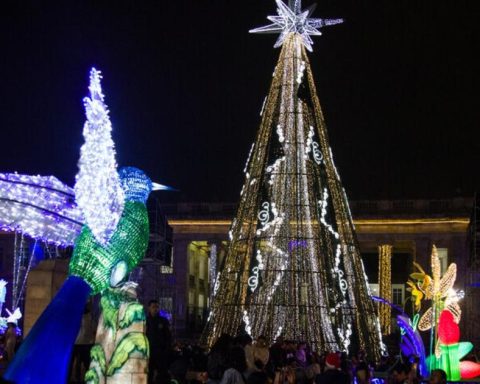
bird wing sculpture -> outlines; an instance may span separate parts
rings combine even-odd
[[[47,242],[63,246],[71,246],[79,234],[84,222],[82,213],[75,202],[75,197],[73,189],[69,187],[53,176],[38,176],[22,175],[15,173],[0,173],[0,229],[5,230],[22,232],[35,239],[41,239]]]

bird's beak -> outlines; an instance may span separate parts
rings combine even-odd
[[[167,186],[154,182],[152,182],[152,189],[153,191],[164,190],[175,191],[177,190],[171,187]]]

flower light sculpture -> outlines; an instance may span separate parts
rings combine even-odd
[[[450,264],[445,273],[441,276],[441,265],[435,244],[432,249],[431,262],[432,276],[427,275],[419,264],[414,263],[418,271],[409,276],[413,279],[406,282],[410,287],[416,311],[420,311],[422,300],[431,300],[431,305],[420,318],[417,326],[420,331],[430,331],[430,355],[427,359],[428,370],[443,369],[447,374],[447,378],[452,381],[480,376],[480,364],[468,361],[460,361],[474,346],[469,342],[459,342],[460,336],[459,322],[461,318],[461,310],[458,302],[463,296],[463,292],[452,289],[456,279],[457,268],[455,263]]]

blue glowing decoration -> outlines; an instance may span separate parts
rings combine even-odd
[[[139,202],[146,203],[149,195],[152,190],[153,186],[151,181],[145,173],[139,169],[134,167],[123,167],[119,170],[120,182],[125,195],[126,200]]]
[[[90,287],[82,279],[73,276],[68,278],[53,300],[39,318],[16,354],[14,359],[9,365],[4,377],[16,383],[42,384],[49,383],[66,383],[71,351],[79,330],[85,303],[90,293]]]
[[[425,353],[425,348],[422,340],[417,330],[413,329],[410,324],[410,320],[407,316],[403,315],[397,315],[397,322],[398,326],[402,329],[404,333],[400,347],[402,351],[406,356],[415,355],[419,357],[419,370],[420,374],[424,377],[428,376],[428,372]]]

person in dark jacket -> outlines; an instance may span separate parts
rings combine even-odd
[[[349,384],[350,380],[349,375],[344,372],[340,370],[341,360],[339,354],[335,353],[330,353],[326,356],[325,363],[325,368],[324,372],[318,375],[315,380],[316,384]]]
[[[151,300],[148,304],[148,311],[146,319],[146,335],[149,342],[150,352],[148,382],[149,384],[158,383],[168,383],[169,381],[168,367],[170,356],[171,346],[172,340],[169,321],[160,315],[160,307],[157,300]]]

